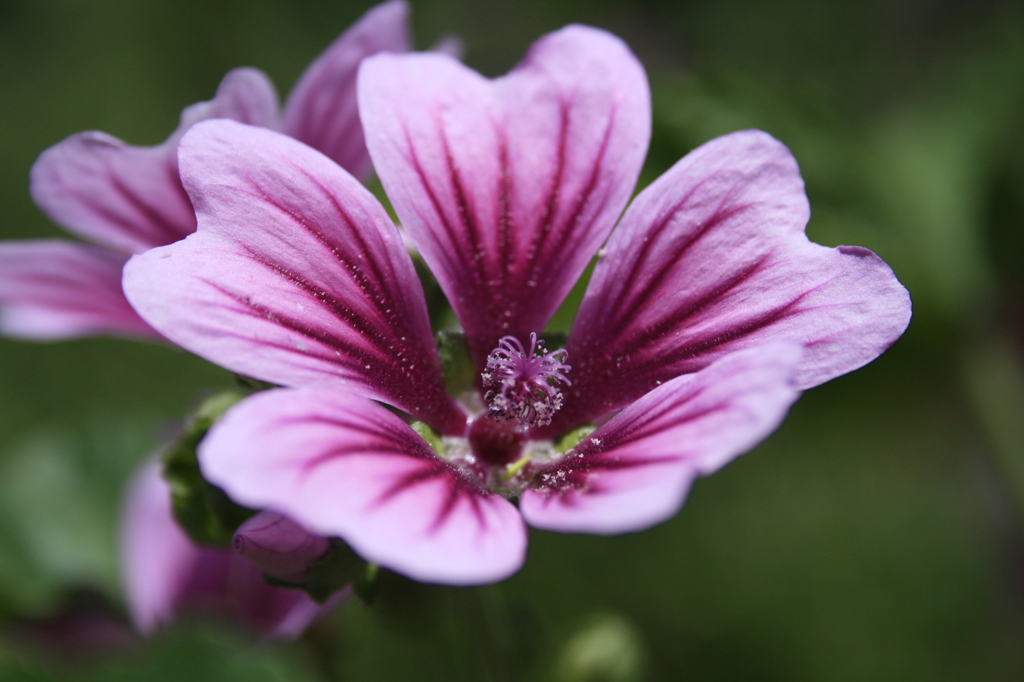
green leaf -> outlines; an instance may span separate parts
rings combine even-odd
[[[78,587],[98,591],[115,601],[122,590],[117,559],[117,530],[124,484],[140,456],[155,447],[148,423],[128,420],[100,418],[74,425],[46,424],[0,452],[0,618],[15,616],[40,618],[60,608],[67,592]]]

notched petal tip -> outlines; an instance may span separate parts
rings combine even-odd
[[[804,232],[810,210],[796,161],[785,145],[762,131],[741,131],[711,141],[686,156],[636,198],[607,244],[607,256],[598,261],[567,345],[576,367],[574,395],[579,397],[559,416],[569,426],[629,403],[659,383],[699,369],[727,353],[785,338],[806,346],[799,384],[804,387],[819,384],[872,361],[904,331],[909,313],[907,293],[882,261],[865,249],[855,247],[827,248],[808,241]]]
[[[275,130],[280,127],[277,91],[269,77],[261,70],[250,67],[232,69],[222,79],[213,99],[191,105],[182,111],[179,126],[169,139],[175,143],[194,125],[200,121],[223,118]]]
[[[30,192],[37,205],[52,219],[70,231],[89,240],[126,253],[137,253],[182,239],[196,229],[195,216],[178,174],[177,151],[179,140],[198,121],[214,118],[226,118],[271,128],[277,128],[277,96],[271,83],[263,73],[246,67],[226,74],[213,100],[192,105],[182,112],[179,126],[163,143],[150,147],[132,146],[104,133],[92,131],[73,135],[42,153],[30,172]]]
[[[355,179],[323,155],[293,139],[264,129],[223,120],[197,123],[181,141],[181,176],[192,198],[199,221],[198,232],[184,241],[133,259],[125,269],[124,288],[131,302],[144,318],[178,344],[233,371],[281,385],[345,387],[404,410],[448,435],[463,433],[467,417],[447,394],[420,282],[396,228],[379,202]]]
[[[806,344],[807,351],[795,381],[801,389],[811,388],[869,364],[895,343],[907,329],[912,317],[912,302],[909,291],[903,286],[887,263],[870,249],[858,246],[840,246],[830,249],[811,244],[835,259],[834,278],[828,285],[832,300],[824,296],[818,305],[839,307],[838,311],[821,313],[822,318],[831,318],[832,328],[822,330]]]
[[[73,135],[43,152],[30,170],[30,192],[37,206],[54,221],[69,231],[88,240],[127,253],[139,252],[154,246],[175,241],[194,230],[195,218],[178,179],[174,150],[161,147],[134,147],[102,132],[90,131]]]
[[[360,76],[359,103],[374,164],[402,222],[445,291],[466,332],[477,370],[482,372],[488,354],[505,334],[520,337],[543,327],[612,228],[637,179],[650,136],[650,99],[646,76],[638,61],[618,39],[598,29],[571,27],[540,39],[510,74],[490,81],[445,56],[424,54],[378,56],[363,63]]]

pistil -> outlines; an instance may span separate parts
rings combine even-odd
[[[524,432],[531,428],[549,424],[553,416],[563,405],[562,387],[572,385],[567,375],[571,367],[564,362],[568,353],[563,349],[547,353],[543,341],[531,332],[529,350],[514,336],[505,336],[488,356],[485,370],[482,375],[483,385],[486,391],[484,398],[488,406],[487,417],[498,422],[514,422],[514,427],[517,431]]]
[[[469,443],[473,454],[478,461],[490,466],[504,466],[516,461],[521,455],[524,438],[523,434],[515,431],[510,425],[491,419],[486,413],[476,418],[470,426],[468,437]]]

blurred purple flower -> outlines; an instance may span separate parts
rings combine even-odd
[[[862,366],[893,344],[909,323],[910,298],[886,264],[866,248],[816,246],[803,233],[810,212],[797,165],[785,146],[763,132],[745,131],[716,139],[689,154],[639,195],[621,217],[643,163],[650,132],[650,102],[645,72],[624,43],[603,31],[574,26],[540,39],[511,74],[491,82],[441,54],[381,55],[364,60],[359,77],[360,109],[374,165],[406,230],[437,277],[461,322],[477,377],[474,391],[449,397],[419,281],[398,231],[380,204],[346,172],[313,149],[270,131],[224,121],[199,124],[181,142],[181,176],[197,211],[199,231],[183,241],[134,257],[125,268],[125,291],[140,314],[172,341],[237,372],[289,387],[256,394],[230,410],[199,447],[203,474],[243,505],[278,509],[318,534],[341,537],[365,558],[418,579],[459,584],[495,581],[517,570],[526,552],[526,524],[553,530],[612,533],[643,529],[674,515],[694,477],[711,473],[774,430],[800,391]],[[535,339],[604,242],[565,350],[548,352]],[[419,423],[410,424],[380,402],[404,412]]]
[[[261,569],[232,550],[197,547],[182,531],[173,517],[169,487],[160,474],[160,463],[152,460],[139,469],[131,484],[124,504],[122,532],[122,566],[129,612],[137,629],[146,634],[183,616],[210,616],[246,625],[256,633],[275,638],[296,638],[314,620],[329,611],[347,596],[347,591],[340,592],[323,606],[318,605],[303,591],[268,586],[263,582]]]
[[[306,69],[280,113],[275,89],[263,72],[246,67],[226,74],[213,100],[185,108],[178,127],[165,142],[154,147],[133,147],[100,131],[75,134],[42,153],[32,169],[30,188],[33,199],[43,212],[70,232],[99,246],[56,240],[0,243],[0,334],[44,341],[99,333],[148,339],[161,337],[130,308],[121,289],[122,267],[130,255],[180,240],[195,231],[195,215],[178,175],[177,151],[179,140],[192,125],[206,119],[225,118],[280,131],[320,150],[354,175],[365,176],[371,167],[357,108],[355,91],[358,64],[365,56],[383,51],[405,52],[410,46],[407,23],[408,6],[401,0],[392,0],[370,10]]]

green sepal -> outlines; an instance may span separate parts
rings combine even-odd
[[[214,423],[233,405],[246,396],[241,391],[225,391],[206,399],[190,419],[178,441],[163,453],[163,476],[170,486],[174,516],[178,523],[194,542],[200,545],[222,547],[230,546],[233,535],[238,526],[256,512],[236,504],[220,489],[202,478],[195,450]]]
[[[379,567],[375,564],[366,561],[360,557],[344,542],[336,538],[331,538],[332,547],[326,556],[310,568],[306,584],[299,587],[307,592],[313,600],[320,604],[325,603],[333,594],[351,584],[355,594],[366,604],[371,603],[378,593],[378,579]]]
[[[475,371],[464,332],[456,331],[441,331],[436,334],[436,340],[439,356],[441,360],[445,383],[449,394],[457,396],[473,389],[475,384]]]
[[[305,591],[305,587],[302,583],[297,583],[280,579],[265,573],[261,573],[262,581],[267,585],[279,588],[301,590]]]
[[[453,316],[451,307],[445,295],[438,282],[418,251],[413,250],[409,253],[417,274],[423,288],[425,300],[427,304],[428,314],[432,328],[440,328]]]
[[[279,387],[278,385],[241,374],[234,374],[235,382],[248,393],[266,390]]]
[[[556,332],[545,332],[540,335],[540,339],[544,341],[546,351],[549,352],[565,348],[568,336],[565,332],[554,331]]]
[[[570,431],[562,435],[554,441],[553,445],[556,451],[564,454],[576,446],[596,430],[595,424],[586,424]]]
[[[426,441],[438,456],[445,457],[445,448],[443,443],[441,434],[432,427],[424,422],[418,421],[413,421],[410,425],[412,429]]]

